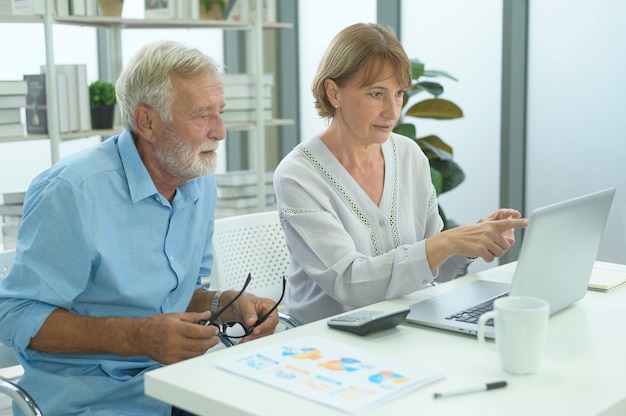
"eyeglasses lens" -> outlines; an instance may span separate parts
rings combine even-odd
[[[245,328],[242,323],[235,321],[227,321],[229,322],[222,323],[221,327],[222,333],[226,336],[230,338],[241,338],[247,335],[247,332]]]

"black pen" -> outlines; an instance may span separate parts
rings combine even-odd
[[[451,396],[471,393],[476,392],[485,391],[494,389],[503,388],[507,386],[507,381],[499,381],[495,382],[477,385],[441,392],[437,392],[433,394],[435,399]]]

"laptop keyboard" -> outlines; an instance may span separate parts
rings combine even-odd
[[[493,304],[496,299],[503,297],[508,296],[508,292],[495,298],[486,301],[482,303],[472,307],[463,310],[454,314],[447,316],[446,319],[449,319],[462,322],[469,323],[477,323],[480,316],[486,312],[493,310]],[[486,326],[493,326],[493,319],[491,319],[486,322]]]

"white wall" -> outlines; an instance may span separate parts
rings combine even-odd
[[[321,132],[326,126],[326,122],[318,116],[313,104],[311,85],[321,58],[332,38],[345,27],[358,22],[376,22],[376,0],[319,0],[315,1],[298,1],[299,58],[300,62],[300,141],[305,140]]]
[[[528,101],[527,198],[527,211],[540,206],[612,186],[618,188],[598,256],[599,260],[626,263],[626,121],[624,99],[626,93],[626,2],[615,0],[551,0],[530,2],[529,77]]]

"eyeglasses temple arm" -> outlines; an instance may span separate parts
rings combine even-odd
[[[283,284],[282,293],[280,298],[279,299],[271,309],[265,314],[259,318],[258,319],[256,323],[251,326],[251,327],[247,330],[251,332],[255,327],[263,323],[269,316],[273,311],[277,309],[279,305],[282,301],[284,297],[286,285],[286,278],[283,276],[282,280]]]
[[[241,296],[247,287],[250,282],[251,278],[251,273],[249,273],[246,279],[245,283],[243,287],[236,296],[232,299],[223,307],[219,310],[213,315],[210,318],[205,324],[206,325],[212,325],[226,309],[227,309]]]

